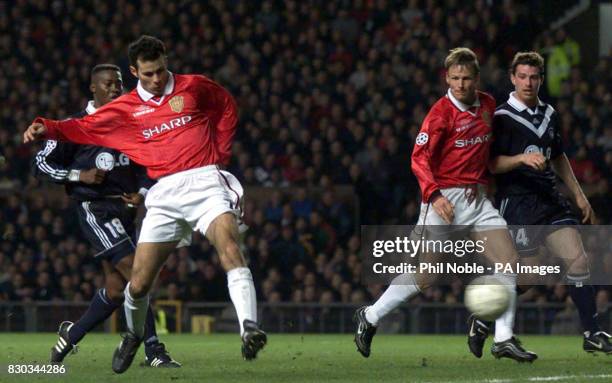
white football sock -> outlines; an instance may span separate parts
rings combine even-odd
[[[494,340],[496,343],[505,341],[509,339],[513,336],[513,330],[515,315],[517,294],[516,293],[516,275],[506,274],[495,274],[496,279],[497,278],[507,287],[510,294],[510,300],[508,308],[495,322],[495,333]]]
[[[257,305],[256,294],[252,275],[248,267],[239,267],[228,271],[227,273],[228,287],[230,296],[236,310],[240,327],[240,334],[244,332],[243,321],[246,319],[257,322]]]
[[[128,283],[125,288],[124,293],[125,298],[124,305],[125,316],[128,330],[134,334],[139,338],[142,339],[144,335],[144,329],[149,303],[149,294],[139,299],[134,299],[129,292],[130,283]]]
[[[416,294],[420,291],[412,274],[403,274],[392,280],[391,284],[387,289],[373,305],[366,308],[365,313],[366,320],[375,327],[379,321],[391,311]]]

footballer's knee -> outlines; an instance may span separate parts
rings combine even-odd
[[[129,292],[132,298],[136,299],[141,298],[147,295],[150,289],[151,285],[139,278],[134,278],[130,281]]]
[[[105,284],[104,285],[106,295],[110,300],[114,302],[119,303],[123,302],[124,297],[123,292],[127,282],[117,270],[113,268],[111,264],[106,260],[103,265],[104,267]]]
[[[589,272],[588,258],[584,252],[582,252],[575,257],[569,260],[570,264],[568,268],[568,274],[576,275],[585,274]]]
[[[118,303],[122,303],[124,299],[124,290],[125,286],[122,288],[118,286],[111,286],[107,285],[105,285],[106,295],[112,302]]]
[[[134,254],[131,254],[125,257],[124,257],[115,264],[114,267],[121,275],[121,276],[127,280],[130,280],[131,276],[131,273],[133,265],[134,258]]]

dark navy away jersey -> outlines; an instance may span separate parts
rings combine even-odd
[[[560,136],[558,115],[551,105],[541,102],[534,108],[529,108],[517,99],[513,91],[507,101],[498,107],[495,113],[493,121],[493,142],[491,148],[491,158],[502,155],[513,156],[525,153],[541,152],[547,160],[556,158],[563,153],[562,141]],[[523,165],[509,172],[496,175],[496,179],[498,191],[501,195],[524,194],[553,194],[557,192],[555,182],[556,177],[548,161],[545,171],[539,171]]]

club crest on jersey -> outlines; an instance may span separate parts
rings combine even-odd
[[[422,132],[418,134],[416,138],[416,144],[420,146],[423,145],[428,142],[428,134],[424,132]]]
[[[114,156],[111,154],[106,152],[102,152],[97,155],[95,160],[96,166],[97,168],[102,170],[109,171],[113,169],[115,164]]]
[[[182,96],[176,96],[169,100],[169,104],[171,108],[175,113],[179,113],[183,110],[184,104],[184,97]]]
[[[482,114],[482,118],[486,125],[490,127],[492,123],[492,121],[490,113],[487,111],[483,111]]]

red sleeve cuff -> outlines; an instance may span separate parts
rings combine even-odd
[[[40,117],[36,117],[33,123],[40,123],[44,125],[48,131],[45,133],[45,137],[49,139],[56,139],[57,137],[57,122],[47,119]]]
[[[428,203],[433,202],[437,197],[442,195],[438,187],[437,186],[433,186],[433,187],[428,189],[427,191],[423,193],[423,201],[424,203]]]

